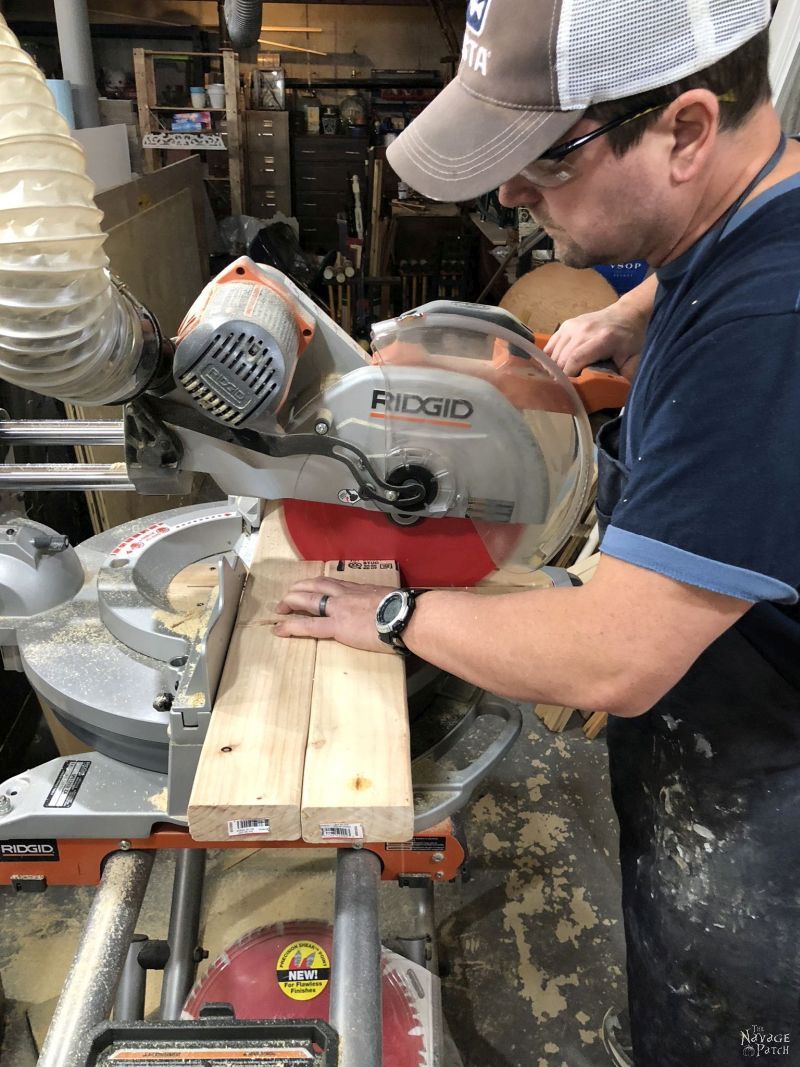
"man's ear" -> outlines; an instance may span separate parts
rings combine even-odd
[[[692,180],[704,167],[714,147],[718,133],[719,113],[719,101],[714,93],[705,89],[694,89],[681,94],[670,106],[664,116],[670,126],[672,144],[670,155],[670,164],[673,180],[680,184]]]

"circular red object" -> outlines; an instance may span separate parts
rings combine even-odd
[[[312,941],[321,947],[331,960],[331,969],[336,963],[331,957],[332,927],[325,923],[297,921],[258,928],[243,936],[214,961],[206,974],[193,988],[184,1006],[184,1015],[197,1018],[205,1003],[231,1003],[237,1019],[312,1019],[329,1020],[330,984],[312,1000],[295,1000],[286,995],[278,983],[277,966],[281,953],[295,941]],[[383,962],[383,1067],[417,1067],[424,1061],[425,1043],[410,992],[384,953]]]
[[[337,559],[393,560],[398,563],[404,585],[422,587],[472,586],[494,571],[511,556],[526,527],[516,524],[495,524],[481,523],[478,529],[470,519],[458,518],[425,519],[415,527],[398,526],[381,513],[339,505],[286,499],[282,505],[286,530],[297,552],[303,559],[326,561]]]

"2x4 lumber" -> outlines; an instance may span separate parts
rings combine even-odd
[[[203,746],[188,809],[189,826],[192,837],[201,841],[221,841],[240,836],[243,840],[296,840],[301,836],[300,808],[316,651],[316,641],[278,638],[273,632],[275,606],[292,582],[321,575],[324,564],[266,558],[264,546],[270,545],[272,525],[264,522],[234,628],[208,732]]]
[[[596,738],[601,731],[605,728],[608,718],[608,714],[601,712],[593,712],[584,724],[583,731],[587,738],[592,739]]]
[[[547,728],[553,732],[560,733],[566,728],[575,710],[574,708],[562,706],[539,704],[535,708],[536,713],[543,722]]]
[[[332,641],[318,641],[302,802],[302,837],[311,844],[334,840],[403,842],[412,839],[414,816],[405,667],[402,657],[349,648]],[[326,576],[366,584],[398,587],[400,575],[394,562],[337,562],[326,564]]]

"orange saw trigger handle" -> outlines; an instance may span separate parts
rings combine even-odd
[[[626,402],[630,388],[630,382],[616,371],[611,369],[612,364],[610,362],[584,368],[578,376],[569,379],[578,393],[586,411],[590,415],[601,410],[622,408]],[[542,351],[552,335],[546,333],[534,332],[534,342]]]

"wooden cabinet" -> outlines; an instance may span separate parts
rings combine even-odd
[[[346,214],[350,201],[352,176],[358,175],[361,183],[362,207],[365,203],[368,147],[367,139],[347,136],[295,135],[292,146],[293,193],[294,212],[300,223],[301,242],[305,248],[315,251],[326,250],[337,247],[339,231],[337,215]]]
[[[291,191],[291,174],[288,113],[280,111],[246,111],[245,116],[245,138],[247,174],[247,212],[255,217],[267,219],[279,211],[288,216],[292,214]]]

